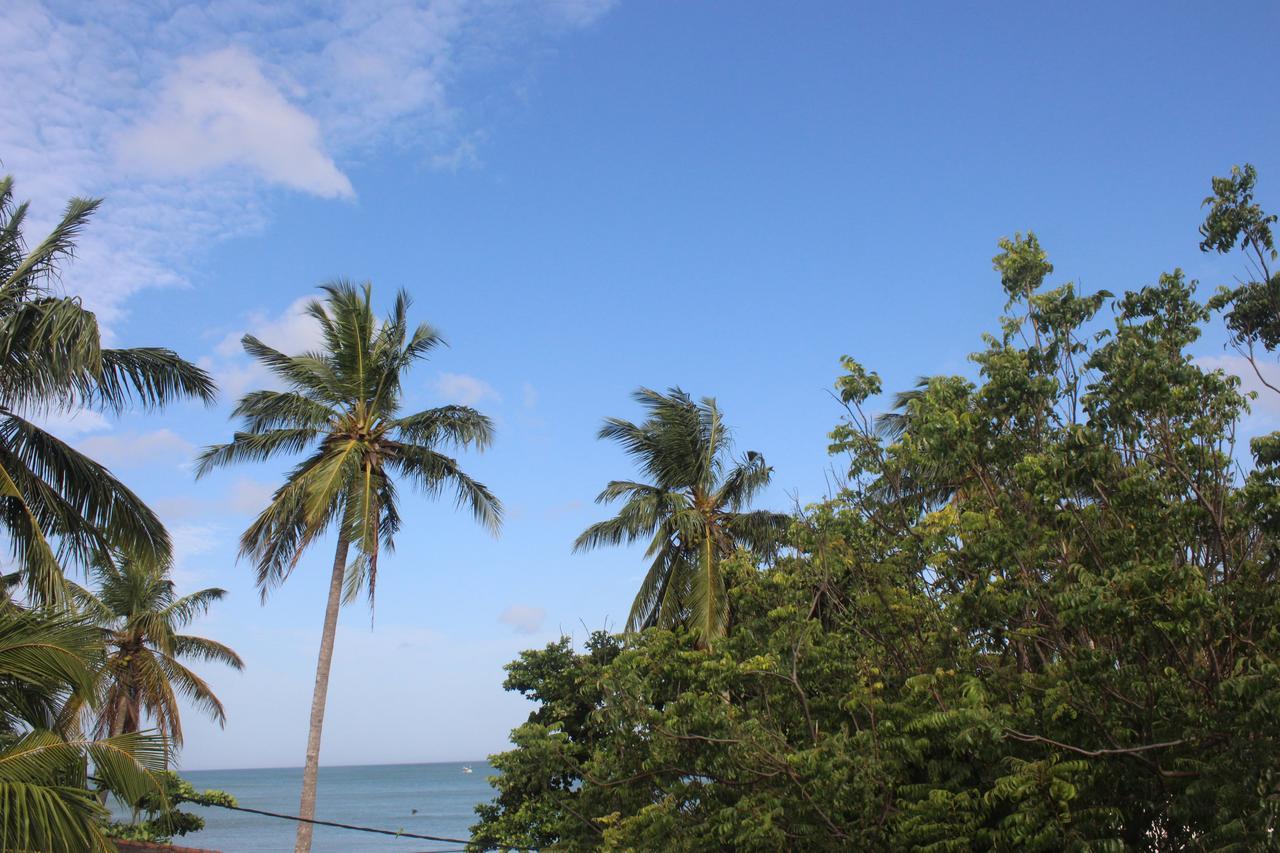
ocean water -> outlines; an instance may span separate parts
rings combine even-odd
[[[476,818],[473,807],[492,798],[495,792],[486,779],[495,773],[484,761],[471,762],[472,774],[463,773],[463,763],[322,767],[319,774],[316,818],[411,833],[466,839]],[[206,830],[175,839],[175,843],[233,853],[292,851],[295,822],[218,808],[182,805],[206,818]],[[268,769],[184,771],[180,774],[198,789],[222,789],[234,795],[241,806],[288,814],[297,814],[302,768]],[[392,850],[410,852],[461,849],[460,844],[402,838],[316,826],[312,851],[327,853]]]

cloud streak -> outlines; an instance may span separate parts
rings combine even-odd
[[[91,458],[114,468],[125,468],[184,463],[189,462],[195,453],[195,446],[167,428],[150,432],[95,435],[79,441],[79,449]]]
[[[473,406],[487,400],[501,402],[501,396],[490,384],[478,378],[465,374],[444,372],[440,374],[433,386],[435,393],[445,401],[468,406]]]
[[[499,616],[500,622],[513,628],[517,633],[527,635],[536,633],[543,625],[546,615],[545,609],[522,604],[515,604],[506,608]]]

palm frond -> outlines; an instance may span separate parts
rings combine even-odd
[[[297,392],[284,392],[269,390],[261,390],[248,393],[242,398],[232,413],[232,417],[243,418],[245,432],[260,433],[283,429],[298,429],[319,432],[336,419],[336,412],[330,407]]]
[[[160,520],[142,500],[101,465],[35,425],[15,415],[0,418],[0,440],[6,467],[34,513],[73,549],[80,559],[103,553],[103,542],[139,553],[151,554],[160,559],[167,558],[170,547],[168,534]]]
[[[207,588],[184,596],[175,600],[157,612],[156,616],[164,621],[174,629],[180,629],[198,617],[207,613],[209,608],[214,602],[222,600],[226,594],[226,590],[219,588]]]
[[[241,341],[242,347],[246,353],[261,363],[293,389],[303,391],[316,398],[331,403],[339,403],[343,398],[343,389],[341,381],[321,355],[288,356],[267,345],[251,335],[246,334]]]
[[[201,709],[220,726],[224,726],[226,719],[225,708],[207,683],[195,673],[172,657],[165,655],[158,655],[156,662],[166,684],[177,688],[177,692],[183,695],[188,702]],[[172,738],[175,744],[182,744],[182,732],[176,716],[172,725]]]
[[[175,638],[173,649],[176,657],[186,658],[227,665],[238,671],[244,669],[244,662],[233,649],[223,644],[206,638],[185,635],[181,635]]]
[[[771,481],[773,469],[767,465],[762,454],[749,450],[740,461],[728,472],[716,493],[714,500],[716,505],[725,507],[735,512],[739,511],[749,504],[752,498]]]
[[[681,558],[680,549],[672,545],[660,530],[653,544],[659,549],[638,590],[629,612],[626,631],[640,631],[652,626],[660,624],[660,615],[673,577],[681,573],[675,564]]]
[[[0,286],[4,290],[21,289],[24,296],[32,291],[39,293],[47,292],[48,280],[57,274],[59,262],[74,255],[75,242],[86,223],[101,204],[101,199],[73,198],[68,204],[61,220],[44,240],[26,254],[25,258],[10,271]]]
[[[262,432],[237,432],[230,443],[210,446],[204,449],[197,458],[195,473],[197,480],[217,468],[224,467],[243,461],[264,461],[281,454],[299,453],[307,448],[321,434],[313,428],[280,428]]]
[[[110,815],[88,788],[66,784],[32,782],[15,780],[0,780],[0,849],[20,851],[45,851],[52,853],[114,853],[116,846],[107,840],[101,829]]]
[[[467,508],[476,520],[496,535],[501,526],[503,515],[502,504],[488,488],[464,473],[455,459],[420,445],[398,444],[390,464],[427,495],[438,495],[445,487],[452,487],[458,508]]]
[[[690,628],[705,646],[709,646],[727,631],[729,619],[728,593],[720,567],[720,560],[710,535],[705,533],[698,552],[696,565],[692,566],[688,604],[693,617],[690,621]]]
[[[433,446],[442,445],[458,447],[474,447],[481,450],[487,449],[492,443],[494,434],[492,421],[472,408],[458,405],[449,405],[428,410],[394,420],[391,424],[397,433],[397,438],[401,443]]]
[[[186,361],[171,350],[160,348],[131,348],[127,349],[105,349],[101,351],[101,367],[93,397],[85,401],[87,405],[98,404],[116,411],[122,410],[132,402],[148,408],[162,407],[182,398],[194,398],[211,405],[216,399],[216,385],[208,372]]]

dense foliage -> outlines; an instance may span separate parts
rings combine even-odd
[[[104,348],[95,315],[60,288],[61,264],[73,255],[77,236],[100,204],[96,199],[73,199],[51,233],[31,247],[23,235],[29,206],[14,200],[12,178],[0,179],[0,530],[12,555],[11,572],[0,578],[0,850],[111,851],[102,799],[109,791],[129,802],[148,802],[161,816],[169,805],[160,777],[170,758],[169,740],[181,740],[173,684],[200,702],[199,678],[172,660],[173,655],[215,657],[233,652],[211,641],[172,634],[211,599],[205,594],[177,600],[166,572],[171,550],[169,536],[154,512],[101,464],[80,453],[35,422],[49,415],[87,409],[119,413],[133,405],[154,409],[187,396],[212,402],[215,387],[209,375],[165,348]],[[143,574],[117,571],[112,561],[124,551],[151,567],[143,584],[124,589]],[[98,597],[74,585],[67,575],[100,565]],[[126,606],[130,590],[147,599],[152,611],[139,616]],[[141,730],[145,711],[165,728],[164,734]],[[101,722],[93,736],[84,733],[85,723],[94,716]]]
[[[793,519],[789,549],[766,569],[744,552],[725,565],[734,628],[708,652],[684,629],[593,636],[581,653],[564,640],[511,663],[506,687],[532,698],[538,707],[512,735],[514,749],[495,757],[497,799],[481,808],[474,846],[573,849],[1256,849],[1273,847],[1280,813],[1280,588],[1280,433],[1237,447],[1234,435],[1249,403],[1234,377],[1200,367],[1188,353],[1212,314],[1179,270],[1118,297],[1047,284],[1053,269],[1035,235],[1002,240],[994,264],[1009,302],[999,328],[973,356],[978,378],[936,375],[898,397],[888,418],[864,414],[881,389],[878,377],[848,358],[838,388],[849,415],[832,433],[832,449],[848,468],[842,493]],[[1215,183],[1204,249],[1229,250],[1239,239],[1270,252],[1269,220],[1252,202],[1252,169]],[[1264,270],[1260,280],[1216,296],[1238,344],[1271,347],[1278,282]]]
[[[202,830],[205,826],[205,819],[197,814],[176,807],[184,803],[208,806],[236,807],[238,803],[233,795],[214,789],[200,791],[170,770],[160,775],[162,787],[131,803],[136,819],[131,822],[114,822],[106,828],[112,838],[154,842],[169,842],[176,836],[181,836]]]
[[[112,850],[103,826],[109,814],[99,801],[98,788],[104,788],[132,801],[160,792],[157,772],[164,768],[167,754],[162,738],[135,733],[94,740],[81,732],[77,718],[62,713],[67,703],[81,697],[91,702],[103,653],[97,629],[71,616],[26,611],[8,604],[0,604],[0,850],[38,850],[53,853],[80,853]],[[97,781],[91,784],[88,771],[91,764]]]

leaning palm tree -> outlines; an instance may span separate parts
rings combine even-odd
[[[243,660],[229,647],[207,638],[180,633],[191,621],[207,612],[211,604],[224,598],[224,589],[208,588],[179,598],[166,566],[149,558],[120,555],[113,561],[97,565],[92,572],[98,588],[93,592],[78,588],[73,596],[81,611],[101,630],[106,653],[98,678],[98,701],[95,718],[95,735],[110,736],[139,732],[144,719],[150,719],[167,744],[180,747],[183,739],[178,698],[182,695],[222,725],[226,722],[223,706],[208,684],[182,662],[191,659],[224,664],[240,671]]]
[[[161,738],[147,734],[123,734],[103,739],[87,738],[75,725],[67,726],[58,709],[67,701],[93,701],[95,673],[103,652],[97,630],[66,612],[52,616],[48,611],[27,611],[7,603],[0,605],[0,850],[39,850],[54,853],[106,853],[116,848],[102,833],[109,814],[90,785],[86,770],[91,761],[98,784],[129,802],[148,794],[164,796],[160,772],[165,769],[167,751]]]
[[[402,415],[402,385],[408,367],[443,342],[435,330],[424,324],[411,331],[407,321],[410,298],[400,291],[389,315],[379,323],[371,307],[371,286],[338,281],[323,286],[324,300],[313,300],[305,310],[318,324],[324,341],[321,350],[289,357],[247,334],[242,341],[245,351],[267,367],[288,389],[255,391],[242,398],[232,416],[241,418],[244,429],[229,443],[206,448],[199,460],[197,477],[224,465],[308,451],[241,538],[241,555],[256,563],[258,588],[263,597],[289,577],[306,548],[331,529],[337,537],[319,653],[299,814],[313,818],[320,743],[339,606],[364,591],[373,605],[380,549],[390,549],[401,521],[397,505],[396,476],[408,480],[433,497],[446,488],[483,524],[496,533],[501,519],[501,505],[485,486],[471,479],[441,447],[487,447],[493,434],[489,419],[467,406],[448,406]],[[310,851],[312,824],[298,822],[296,851]]]
[[[653,561],[629,612],[628,630],[640,630],[655,625],[665,627],[688,626],[706,648],[728,631],[730,604],[720,562],[740,547],[765,555],[775,547],[789,517],[768,511],[745,511],[754,495],[767,485],[773,472],[760,454],[750,450],[739,461],[730,459],[731,441],[714,398],[703,398],[697,403],[678,387],[662,393],[642,387],[633,396],[647,411],[648,419],[639,424],[616,418],[607,419],[598,437],[618,441],[650,481],[611,481],[597,498],[598,504],[624,500],[616,517],[591,525],[575,540],[574,551],[648,540],[646,558]]]
[[[87,566],[119,547],[164,558],[171,550],[167,533],[154,513],[106,469],[32,422],[50,414],[88,408],[117,413],[135,403],[151,409],[186,396],[212,402],[215,387],[209,375],[165,348],[104,349],[95,315],[83,307],[79,299],[65,296],[59,283],[60,265],[73,255],[76,238],[99,204],[98,200],[72,199],[59,223],[45,239],[29,250],[22,234],[29,204],[14,203],[12,178],[0,179],[0,525],[6,532],[29,599],[39,603],[58,603],[64,594],[62,566],[72,563]]]

